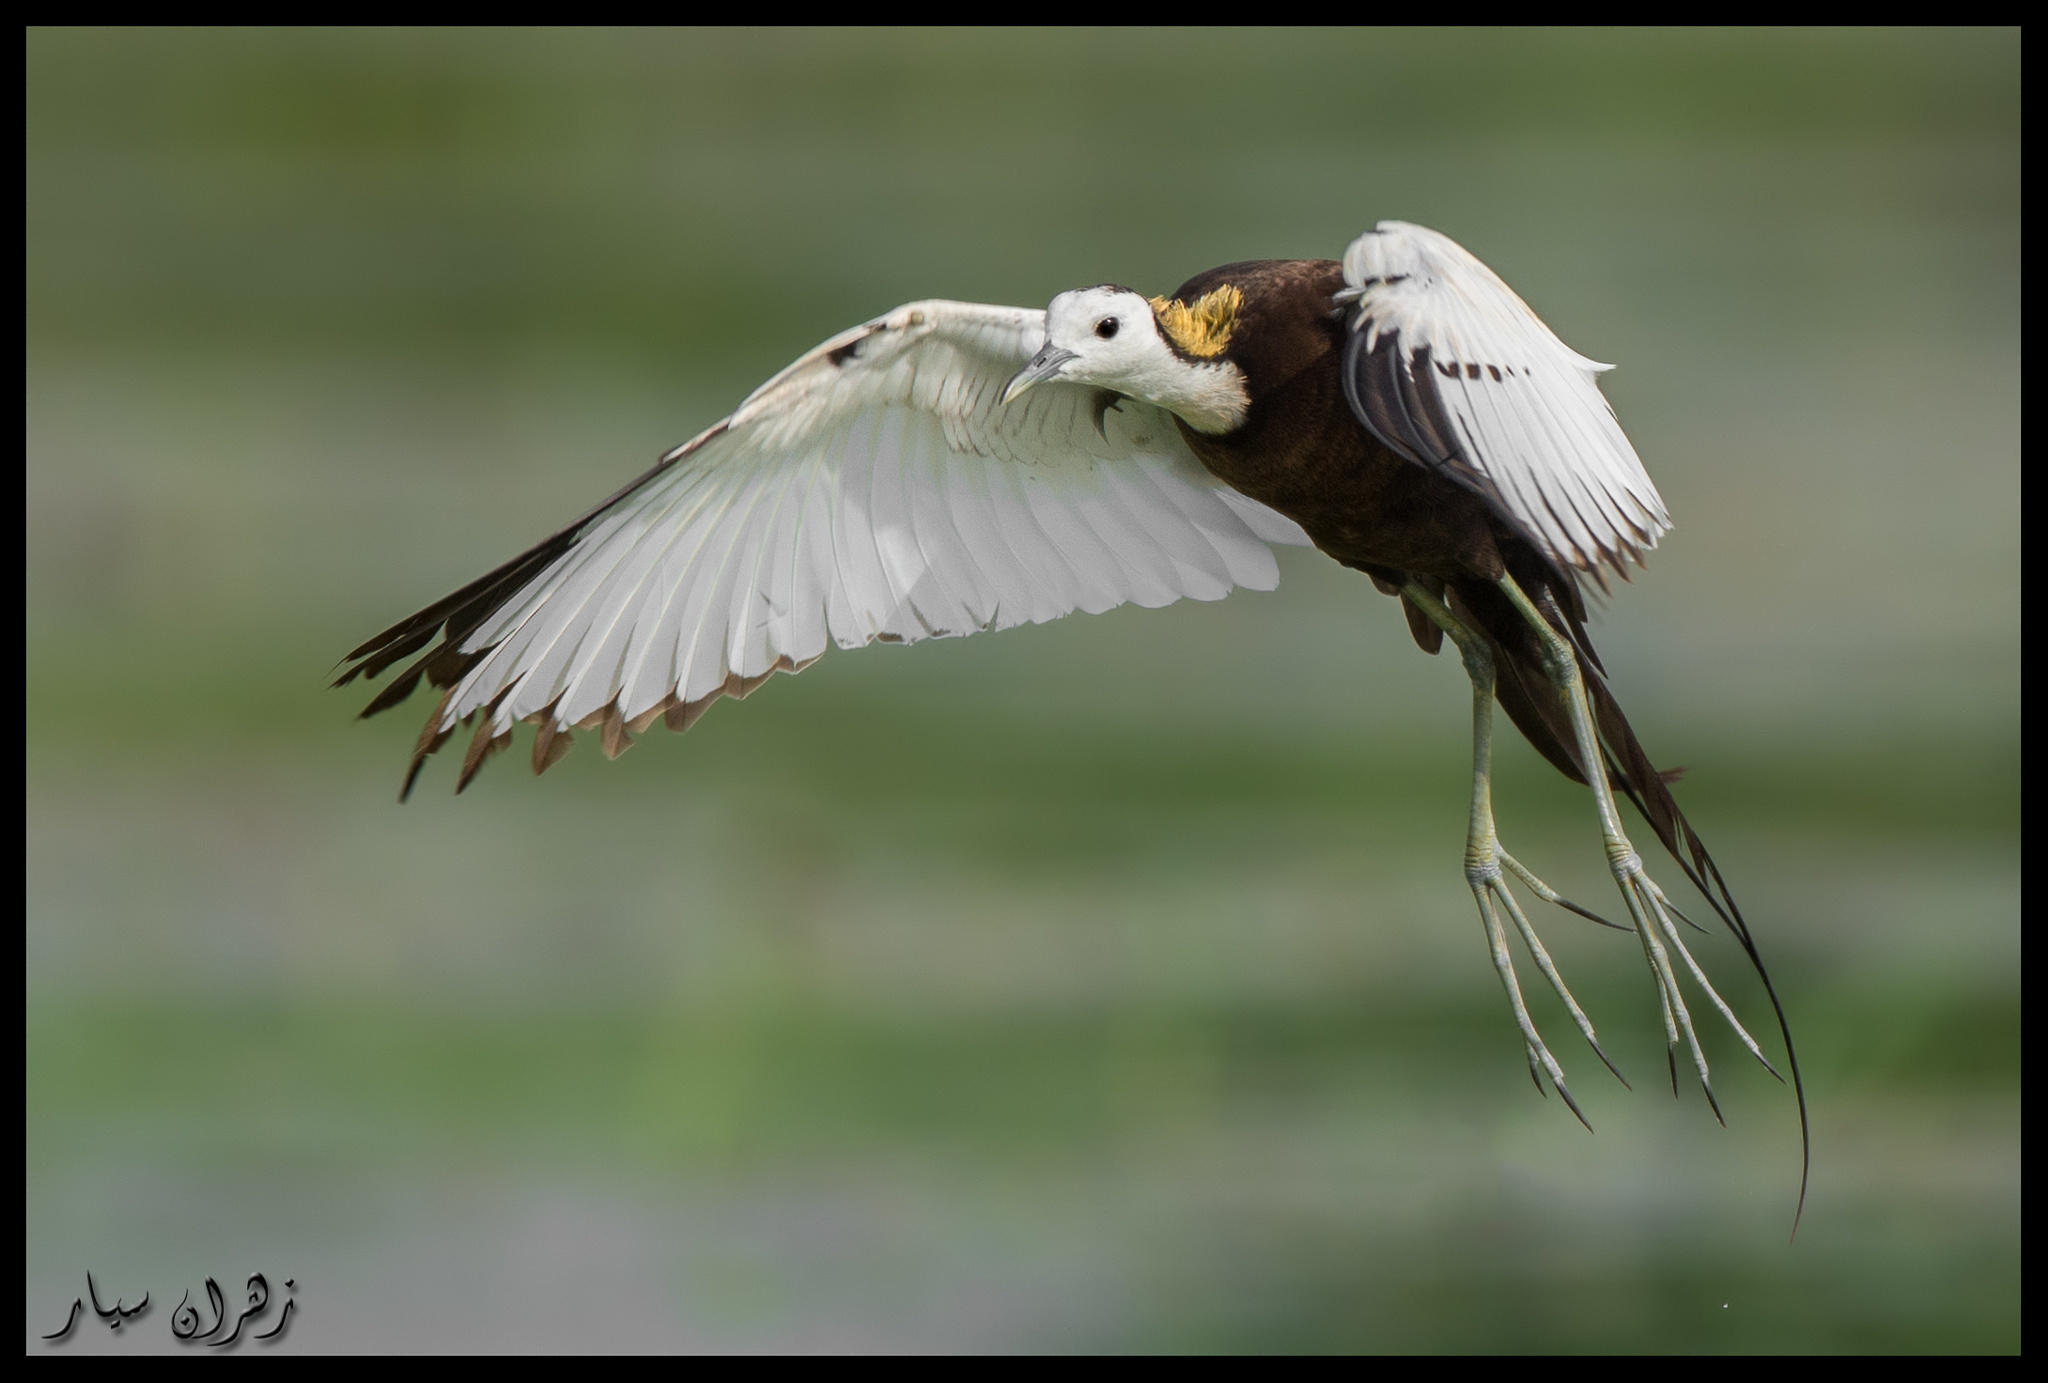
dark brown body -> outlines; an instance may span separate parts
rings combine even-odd
[[[1301,523],[1320,549],[1347,565],[1380,573],[1412,573],[1449,581],[1465,575],[1495,581],[1503,570],[1495,517],[1478,493],[1397,456],[1371,435],[1346,402],[1340,371],[1347,327],[1332,298],[1344,285],[1340,264],[1330,260],[1245,262],[1208,271],[1182,287],[1175,296],[1188,303],[1227,282],[1245,295],[1227,358],[1245,373],[1252,404],[1243,426],[1228,434],[1212,437],[1181,425],[1187,442],[1212,473],[1241,491]]]
[[[1185,283],[1174,296],[1188,303],[1227,283],[1244,294],[1227,359],[1245,373],[1252,403],[1244,423],[1228,434],[1206,435],[1180,423],[1184,438],[1211,474],[1298,522],[1322,552],[1369,575],[1390,595],[1411,580],[1448,595],[1452,609],[1484,631],[1496,646],[1499,701],[1520,730],[1561,772],[1584,781],[1562,704],[1545,677],[1534,634],[1496,587],[1504,572],[1513,577],[1598,669],[1582,627],[1583,606],[1575,579],[1548,559],[1477,491],[1397,455],[1375,438],[1346,402],[1341,371],[1348,327],[1333,298],[1344,285],[1341,265],[1334,260],[1248,261],[1210,270]],[[1414,638],[1428,652],[1438,651],[1443,632],[1404,600]]]

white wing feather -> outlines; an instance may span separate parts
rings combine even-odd
[[[1223,487],[1191,455],[1166,411],[1126,399],[1105,410],[1094,390],[1051,382],[1000,408],[999,391],[1044,339],[1042,311],[934,301],[911,304],[826,342],[762,385],[728,418],[669,454],[647,476],[556,538],[356,651],[371,674],[447,626],[445,640],[386,694],[408,691],[420,671],[449,689],[421,741],[421,758],[465,718],[484,713],[466,773],[522,719],[541,725],[540,766],[557,731],[603,724],[609,749],[663,712],[680,729],[720,695],[743,695],[773,671],[800,669],[834,643],[905,642],[1046,621],[1073,611],[1223,597],[1233,586],[1272,589],[1278,573],[1268,542],[1308,542],[1292,521]]]
[[[1611,368],[1569,349],[1495,273],[1451,239],[1423,227],[1388,220],[1351,243],[1343,261],[1347,286],[1338,299],[1355,303],[1345,382],[1360,417],[1389,447],[1412,460],[1436,467],[1480,491],[1560,564],[1592,573],[1603,563],[1622,573],[1624,556],[1637,561],[1671,525],[1662,501],[1597,385],[1597,375]]]

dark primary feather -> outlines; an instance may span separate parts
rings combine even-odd
[[[595,519],[674,465],[723,428],[715,428],[690,443],[666,453],[656,464],[569,524],[493,570],[368,639],[345,656],[346,667],[330,685],[343,686],[360,676],[372,678],[441,636],[438,644],[395,677],[358,715],[370,717],[407,700],[423,678],[434,688],[451,688],[489,649],[464,654],[459,646],[577,541]],[[430,716],[412,756],[399,798],[406,799],[426,759],[452,732],[437,729],[444,697]],[[486,715],[467,753],[457,790],[467,785],[487,756],[506,745],[509,737],[487,735],[490,718]],[[535,743],[534,764],[536,773],[559,760],[569,747],[569,736],[550,734]],[[621,727],[605,726],[605,752],[613,758],[629,741]]]
[[[1369,331],[1353,329],[1346,344],[1342,370],[1344,393],[1354,413],[1382,443],[1404,459],[1432,469],[1481,495],[1504,517],[1511,517],[1493,480],[1464,460],[1454,424],[1428,380],[1431,353],[1427,345],[1410,354],[1394,331],[1382,331],[1368,348]]]

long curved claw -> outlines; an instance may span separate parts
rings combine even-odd
[[[1609,929],[1632,933],[1634,928],[1612,922],[1564,897],[1553,889],[1506,851],[1497,849],[1497,855],[1501,864],[1514,874],[1541,899]]]
[[[1684,912],[1659,889],[1657,893],[1658,902],[1671,914],[1675,916],[1693,930],[1704,935],[1712,935],[1711,931]]]
[[[1585,1129],[1590,1133],[1594,1131],[1592,1126],[1565,1085],[1560,1081],[1555,1081],[1555,1087],[1562,1100]]]

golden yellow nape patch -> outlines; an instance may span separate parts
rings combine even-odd
[[[1155,298],[1150,300],[1162,331],[1179,350],[1193,357],[1208,358],[1220,355],[1227,347],[1243,302],[1243,295],[1237,287],[1226,284],[1205,294],[1191,306],[1180,301]]]

